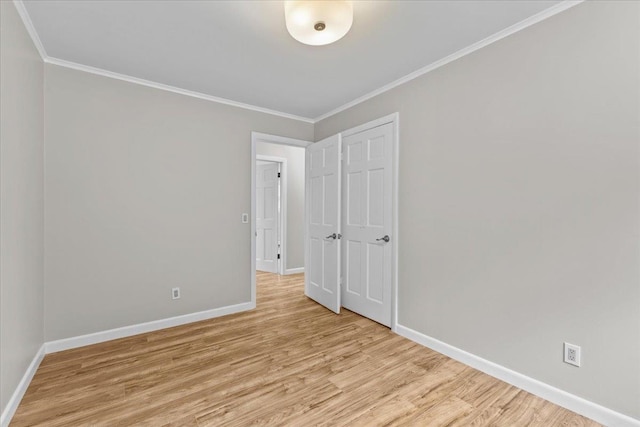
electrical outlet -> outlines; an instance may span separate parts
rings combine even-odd
[[[242,223],[248,223],[249,221],[249,217],[248,213],[244,213],[241,215],[241,219]]]
[[[581,347],[576,345],[565,342],[564,345],[564,362],[575,366],[580,367],[581,363]]]
[[[180,288],[178,287],[174,287],[176,288],[172,288],[172,299],[177,300],[175,299],[180,299]]]

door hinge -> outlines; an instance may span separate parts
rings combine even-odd
[[[281,173],[279,172],[278,171],[277,177],[280,178],[281,177]]]
[[[281,255],[279,254],[277,254],[277,259],[280,259],[281,257]]]

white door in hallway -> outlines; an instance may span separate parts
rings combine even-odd
[[[339,134],[308,146],[306,154],[306,233],[305,264],[306,268],[305,281],[305,295],[338,314],[340,310],[340,211],[340,183],[341,179],[340,164],[340,156],[341,138]]]
[[[392,266],[392,247],[394,243],[392,233],[392,162],[394,138],[393,124],[390,123],[347,136],[343,137],[342,198],[342,271],[342,306],[387,326],[391,324]]]
[[[279,163],[271,162],[256,165],[256,269],[262,271],[278,273],[279,237],[278,229],[279,223]]]

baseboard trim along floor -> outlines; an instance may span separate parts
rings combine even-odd
[[[396,330],[397,334],[510,384],[607,426],[616,427],[640,427],[640,421],[544,383],[423,334],[403,325],[398,324]],[[154,331],[245,311],[255,308],[254,301],[239,304],[128,326],[70,338],[47,342],[40,347],[15,390],[0,418],[0,427],[8,426],[42,360],[46,354],[62,351]]]
[[[104,342],[177,326],[250,310],[255,308],[255,302],[247,302],[239,304],[157,320],[74,337],[47,342],[42,345],[29,366],[0,417],[0,427],[8,426],[43,358],[47,354]]]
[[[613,427],[640,427],[640,421],[597,404],[507,368],[423,334],[405,326],[398,324],[395,332],[404,337],[485,373],[567,409],[591,419],[606,426]]]
[[[57,352],[112,340],[182,325],[190,323],[227,315],[249,310],[255,308],[255,303],[250,302],[240,303],[241,304],[232,305],[204,311],[177,316],[109,330],[49,342],[45,343],[46,350],[46,354]]]
[[[45,343],[39,349],[23,376],[16,389],[9,400],[4,410],[0,416],[0,426],[3,427],[9,427],[8,426],[32,380],[37,370],[45,355]]]

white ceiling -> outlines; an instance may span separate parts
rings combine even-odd
[[[301,44],[289,36],[285,27],[282,1],[87,1],[26,0],[24,4],[48,56],[208,95],[307,118],[316,118],[559,3],[555,1],[488,1],[354,1],[354,21],[351,31],[341,40],[332,45],[315,47]]]

